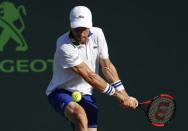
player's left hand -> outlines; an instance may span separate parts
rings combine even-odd
[[[124,108],[129,108],[136,109],[138,105],[138,100],[135,98],[131,96],[129,96],[126,98],[125,99],[122,103],[119,104]]]

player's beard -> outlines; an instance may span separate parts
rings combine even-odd
[[[88,37],[86,36],[80,36],[82,37],[78,37],[77,40],[80,44],[86,44],[88,40]]]

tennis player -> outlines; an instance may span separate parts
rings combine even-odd
[[[70,121],[75,131],[97,131],[97,114],[98,110],[94,96],[92,94],[94,88],[101,92],[117,99],[123,108],[131,108],[135,109],[138,105],[138,101],[133,97],[129,96],[125,90],[123,85],[114,66],[109,58],[107,42],[106,41],[102,29],[92,26],[92,16],[91,12],[87,7],[83,6],[76,6],[71,10],[70,15],[70,30],[58,38],[56,48],[54,59],[54,63],[53,76],[51,81],[46,91],[47,96],[49,102],[55,110]],[[82,97],[81,101],[75,103],[70,95],[75,91],[79,91],[81,93]],[[105,77],[105,81],[98,73],[99,68],[100,66]]]

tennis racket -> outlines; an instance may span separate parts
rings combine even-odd
[[[152,99],[146,100],[142,102],[139,103],[138,107],[143,110],[147,117],[149,122],[152,126],[159,127],[163,127],[167,125],[173,118],[175,113],[176,108],[176,104],[173,96],[169,94],[160,94],[160,95],[155,97]]]

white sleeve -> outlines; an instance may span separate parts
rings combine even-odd
[[[99,29],[98,37],[99,39],[98,38],[99,46],[99,57],[103,59],[105,59],[109,58],[108,49],[107,43],[103,32],[102,29]]]
[[[80,63],[84,61],[80,58],[79,53],[77,48],[70,44],[65,44],[67,45],[63,45],[60,49],[59,52],[60,56],[59,60],[62,67],[64,68],[68,68],[73,67],[80,64]]]

